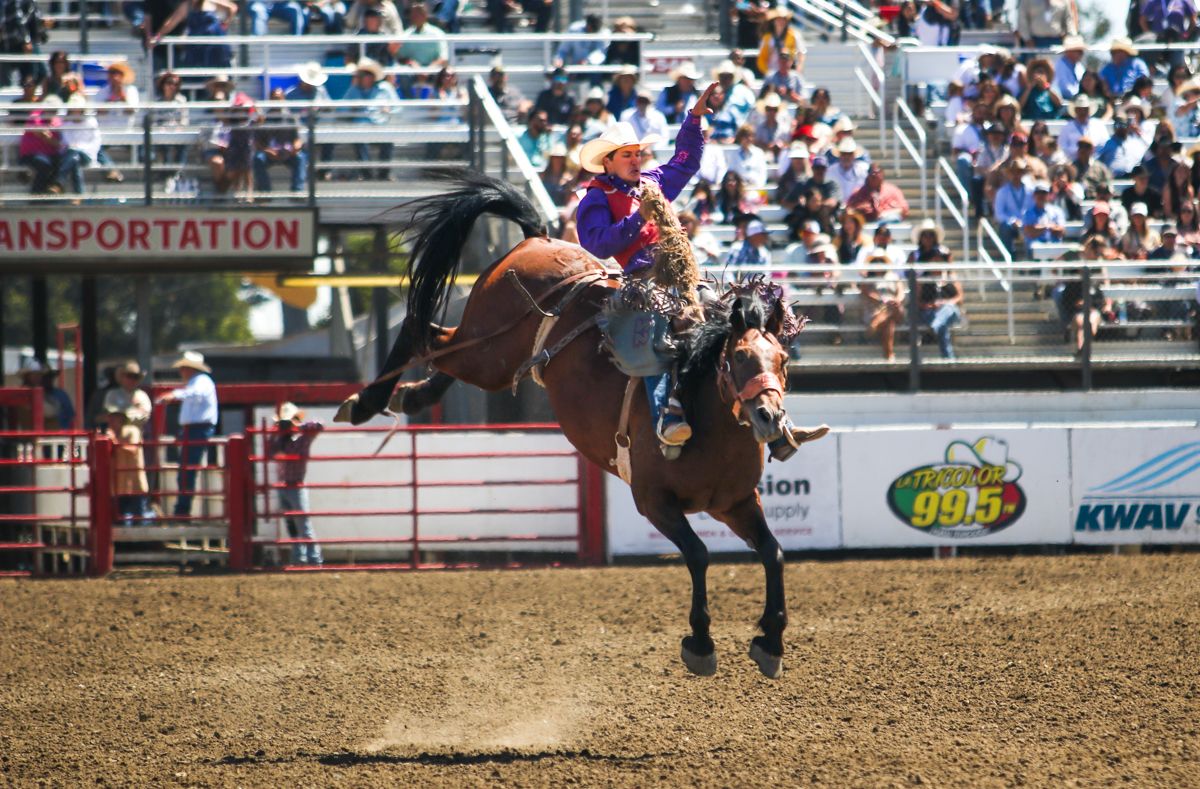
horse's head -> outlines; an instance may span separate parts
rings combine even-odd
[[[733,400],[740,421],[753,429],[757,441],[765,444],[782,436],[785,416],[784,394],[786,390],[788,353],[777,338],[785,319],[783,300],[775,300],[769,309],[762,301],[740,296],[733,303],[730,314],[730,332],[719,363],[720,384],[725,398]]]

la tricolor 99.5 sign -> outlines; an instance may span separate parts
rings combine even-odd
[[[265,208],[209,209],[168,207],[99,206],[64,209],[47,207],[11,210],[0,213],[0,268],[25,272],[76,271],[103,273],[108,270],[150,269],[156,271],[176,271],[198,269],[271,270],[307,270],[315,254],[316,218],[312,209],[275,209]]]
[[[1066,429],[907,430],[849,433],[841,435],[841,483],[843,538],[845,547],[895,547],[958,544],[1033,544],[1069,542],[1071,536],[1062,516],[1070,508],[1068,443]]]

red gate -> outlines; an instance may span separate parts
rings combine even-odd
[[[603,475],[563,440],[556,425],[404,426],[390,436],[389,450],[369,454],[335,446],[350,437],[373,444],[389,438],[389,428],[328,428],[315,440],[309,459],[310,478],[295,486],[279,481],[266,445],[276,431],[265,427],[231,439],[227,448],[230,530],[230,566],[238,570],[265,566],[272,554],[298,546],[319,545],[327,553],[350,554],[351,560],[322,564],[331,569],[423,569],[477,566],[477,562],[450,557],[467,549],[525,553],[524,562],[505,561],[508,566],[531,563],[527,555],[569,545],[581,564],[603,563]],[[307,511],[283,509],[277,501],[278,491],[289,488],[308,491],[317,503]],[[312,518],[315,538],[284,533],[284,521]],[[530,521],[528,531],[495,526],[496,522],[517,517]],[[470,449],[478,443],[531,444],[527,448]],[[275,561],[288,570],[312,570],[318,566]],[[515,502],[493,506],[478,503],[491,497]],[[369,500],[370,506],[337,506],[337,502]],[[356,552],[368,552],[367,561],[357,561]],[[355,523],[370,522],[371,529],[349,526]],[[349,479],[332,479],[339,468]],[[407,554],[401,562],[395,554]]]

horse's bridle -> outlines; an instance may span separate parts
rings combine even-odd
[[[752,377],[739,386],[734,377],[729,356],[735,350],[732,332],[724,345],[718,361],[718,388],[722,402],[734,404],[735,415],[741,424],[749,424],[743,416],[744,403],[757,397],[767,391],[776,391],[782,397],[786,390],[786,367],[782,379],[773,372],[764,372]]]

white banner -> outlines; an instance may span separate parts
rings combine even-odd
[[[1061,517],[1070,509],[1068,441],[1066,429],[982,429],[976,430],[913,430],[846,433],[841,435],[843,545],[850,548],[1065,543],[1071,540],[1071,530]]]
[[[1074,541],[1088,544],[1169,543],[1200,542],[1200,428],[1079,428],[1072,430],[1071,441],[1074,507],[1071,516]]]
[[[212,210],[174,207],[90,206],[76,209],[48,208],[6,210],[0,218],[0,265],[28,267],[31,261],[56,261],[65,265],[92,264],[95,268],[107,263],[120,267],[156,264],[166,271],[179,262],[233,265],[238,269],[278,268],[281,261],[311,263],[315,250],[316,218],[314,210],[257,208]]]
[[[831,436],[802,447],[792,459],[785,463],[768,463],[758,488],[769,527],[785,550],[828,549],[838,548],[841,543],[838,512],[837,437]],[[637,512],[629,487],[617,477],[608,476],[606,484],[606,514],[609,552],[613,555],[657,555],[677,552],[675,546]],[[702,513],[688,516],[692,527],[712,552],[738,552],[748,550],[746,544],[723,524]]]

